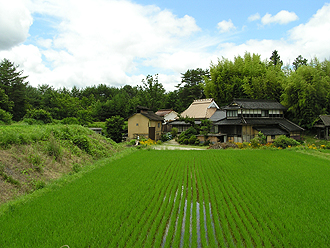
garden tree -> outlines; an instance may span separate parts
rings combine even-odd
[[[294,62],[292,64],[295,71],[301,66],[305,65],[306,67],[307,63],[308,60],[304,58],[300,55],[294,60]]]
[[[42,92],[37,88],[33,87],[29,85],[28,84],[26,88],[27,102],[27,109],[32,109],[36,108],[37,109],[41,108],[42,100]]]
[[[106,120],[105,124],[106,128],[106,136],[111,139],[118,143],[122,141],[122,136],[124,124],[124,119],[118,115],[114,116],[113,116],[107,119]]]
[[[212,121],[208,119],[203,119],[202,121],[201,119],[200,134],[202,134],[204,136],[205,140],[206,141],[208,137],[208,133],[209,134],[212,127]]]
[[[148,75],[145,80],[144,78],[142,81],[142,86],[139,86],[139,97],[141,102],[140,103],[141,105],[146,107],[155,112],[160,109],[164,107],[165,97],[165,90],[163,86],[158,80],[158,74],[154,75],[156,76]]]
[[[6,59],[0,62],[0,88],[4,90],[10,101],[14,103],[14,104],[10,112],[13,114],[13,120],[17,121],[21,119],[25,115],[27,107],[26,87],[29,82],[25,82],[27,76],[22,76],[23,72],[18,70],[18,66]]]
[[[272,65],[277,66],[277,65],[281,66],[283,65],[283,61],[281,60],[277,50],[274,50],[272,53],[271,57],[270,58]]]
[[[289,119],[301,126],[308,129],[312,128],[313,124],[317,119],[320,114],[330,114],[330,65],[329,61],[325,61],[322,63],[315,59],[311,61],[310,65],[300,67],[294,72],[289,77],[282,96],[282,104],[288,108],[287,114]]]
[[[180,84],[176,86],[178,89],[178,96],[183,107],[182,111],[188,107],[194,100],[199,99],[205,98],[204,92],[205,77],[210,78],[209,70],[208,69],[204,70],[200,68],[196,68],[198,69],[189,69],[184,73],[180,74],[182,75],[182,79]]]

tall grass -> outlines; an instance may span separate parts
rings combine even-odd
[[[187,247],[207,246],[234,247],[329,247],[330,241],[326,236],[330,231],[330,223],[326,221],[330,216],[330,169],[328,160],[290,150],[246,150],[170,151],[140,150],[117,160],[102,160],[93,171],[77,174],[77,180],[65,182],[63,187],[46,187],[40,190],[40,195],[32,200],[10,205],[0,216],[0,244],[4,247],[59,247],[66,245],[73,247]]]

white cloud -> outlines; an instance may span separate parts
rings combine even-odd
[[[26,6],[27,1],[23,0],[0,0],[0,35],[0,50],[4,50],[9,49],[14,46],[24,42],[28,36],[28,32],[33,20],[29,10]]]
[[[224,20],[218,23],[217,26],[217,27],[220,31],[220,33],[224,33],[228,32],[232,30],[235,30],[236,28],[233,23],[231,19],[227,20],[229,21]]]
[[[257,13],[248,17],[248,21],[252,22],[253,21],[259,20],[261,18],[259,13]]]
[[[287,24],[291,22],[295,21],[299,19],[297,15],[293,12],[289,12],[285,10],[283,10],[279,12],[274,16],[268,13],[264,16],[262,17],[261,21],[263,25],[265,25],[273,23],[283,24]]]

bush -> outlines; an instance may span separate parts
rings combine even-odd
[[[25,114],[24,119],[27,118],[29,118],[41,121],[46,124],[48,123],[52,123],[52,118],[50,113],[43,109],[31,109],[33,110],[28,110],[26,116]]]
[[[71,125],[75,124],[79,125],[80,124],[77,118],[75,117],[68,117],[61,120],[61,122],[62,124]]]
[[[170,133],[171,133],[172,137],[176,137],[178,132],[178,128],[174,127],[173,127]]]
[[[197,139],[195,135],[193,135],[189,138],[188,142],[189,144],[194,145]]]
[[[291,138],[286,137],[285,135],[282,135],[280,136],[274,140],[273,145],[276,147],[280,147],[284,149],[288,147],[289,146],[296,146],[300,144],[299,142]]]
[[[172,139],[172,134],[168,132],[169,133],[163,134],[161,136],[161,141],[164,142]]]
[[[113,140],[118,143],[122,141],[122,136],[124,123],[124,119],[118,115],[117,116],[113,116],[110,118],[106,119],[106,124],[105,122],[107,137],[112,139]]]
[[[9,113],[2,109],[0,109],[0,122],[3,122],[5,124],[11,124],[12,116],[13,115]]]
[[[75,136],[74,136],[72,140],[74,144],[80,148],[80,149],[85,151],[90,154],[91,150],[90,149],[90,143],[88,137],[85,135],[77,135]]]

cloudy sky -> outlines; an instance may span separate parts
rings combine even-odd
[[[56,88],[77,86],[81,88],[102,83],[117,87],[125,85],[137,85],[149,74],[159,74],[159,82],[163,84],[166,90],[171,91],[181,81],[180,73],[184,73],[187,69],[209,68],[211,62],[223,57],[230,59],[247,52],[260,54],[262,59],[269,59],[273,50],[277,49],[284,64],[291,64],[297,56],[301,55],[309,60],[315,56],[321,60],[330,59],[330,3],[317,0],[266,1],[256,0],[251,1],[239,0],[224,1],[220,0],[187,1],[179,0],[12,0],[0,0],[0,60],[6,58],[15,63],[27,75],[30,85],[35,86],[47,84]]]

